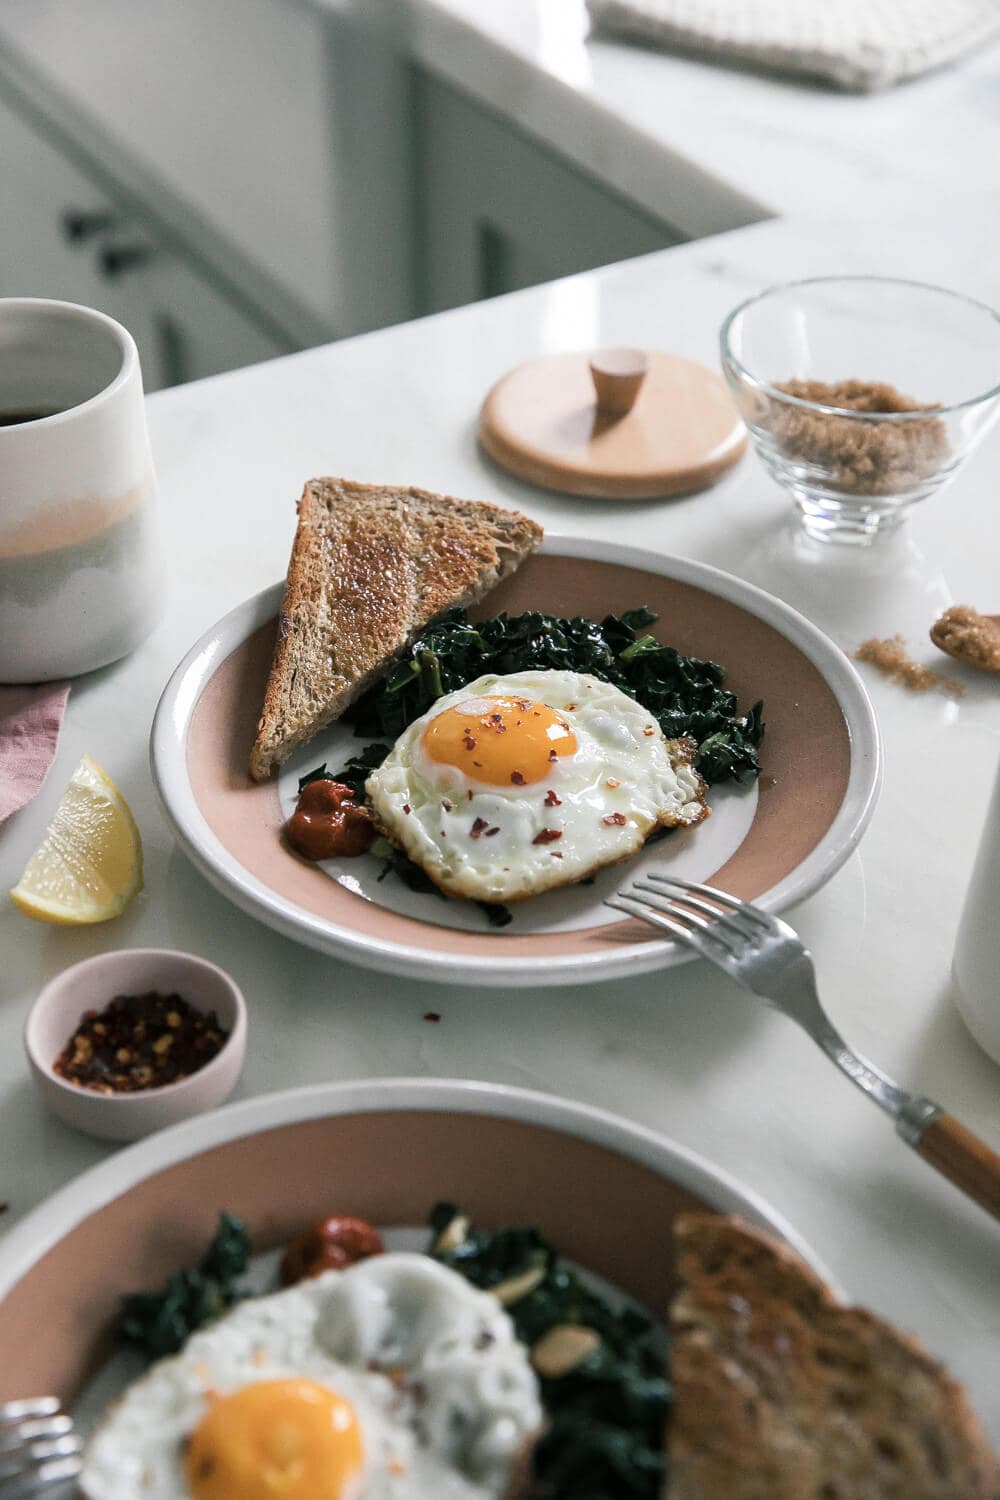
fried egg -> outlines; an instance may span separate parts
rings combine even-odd
[[[652,714],[618,688],[586,673],[538,670],[503,676],[484,675],[459,691],[444,696],[403,732],[380,767],[367,779],[366,792],[380,829],[445,892],[470,899],[506,903],[580,880],[598,868],[626,859],[640,849],[654,827],[694,824],[707,815],[704,783],[693,767],[691,742],[666,739]]]
[[[88,1444],[80,1485],[88,1500],[308,1500],[501,1500],[507,1491],[518,1455],[542,1421],[537,1381],[509,1318],[492,1295],[472,1288],[460,1275],[420,1254],[387,1253],[272,1294],[242,1302],[216,1322],[191,1336],[181,1353],[159,1361],[124,1393]]]

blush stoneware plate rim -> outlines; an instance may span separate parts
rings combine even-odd
[[[257,1096],[182,1122],[123,1149],[79,1175],[28,1214],[0,1241],[0,1314],[7,1294],[80,1223],[162,1171],[222,1145],[302,1122],[348,1116],[408,1112],[485,1117],[531,1125],[601,1147],[648,1168],[706,1202],[714,1212],[737,1215],[781,1238],[841,1295],[833,1276],[813,1249],[776,1208],[732,1174],[670,1138],[601,1108],[555,1095],[485,1081],[438,1078],[394,1077],[312,1085]]]
[[[278,931],[319,951],[397,976],[496,987],[519,983],[550,986],[628,977],[680,965],[695,957],[689,950],[669,940],[651,940],[597,949],[593,953],[547,954],[543,963],[534,956],[460,953],[415,946],[366,931],[362,920],[351,926],[314,914],[271,888],[236,859],[209,824],[196,798],[187,764],[187,738],[201,694],[227,657],[279,612],[284,585],[278,582],[237,606],[204,633],[178,664],[159,699],[150,737],[150,767],[161,804],[182,849],[205,878],[239,908]],[[871,820],[881,786],[883,760],[880,734],[872,702],[856,669],[839,647],[809,620],[776,597],[709,564],[588,538],[548,535],[539,549],[539,555],[595,560],[689,585],[741,608],[778,632],[815,668],[831,692],[843,716],[850,747],[850,766],[842,803],[822,838],[786,877],[755,898],[760,906],[777,914],[820,890],[850,856]]]

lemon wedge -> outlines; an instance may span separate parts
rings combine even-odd
[[[107,920],[120,914],[143,885],[142,840],[130,808],[115,784],[91,757],[84,755],[64,792],[53,819],[10,896],[18,909],[29,918],[58,925],[87,924]]]

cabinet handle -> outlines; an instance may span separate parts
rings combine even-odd
[[[61,229],[66,240],[72,244],[81,244],[114,227],[117,222],[116,216],[108,210],[65,209],[61,215]]]
[[[105,245],[100,248],[97,258],[99,269],[107,279],[116,279],[129,270],[146,264],[155,253],[153,247],[147,245],[126,243],[119,245]]]

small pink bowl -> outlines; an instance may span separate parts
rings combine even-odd
[[[195,955],[168,949],[112,950],[72,966],[54,978],[40,994],[26,1020],[24,1044],[34,1080],[49,1109],[63,1121],[91,1135],[118,1141],[134,1140],[212,1108],[227,1098],[239,1077],[245,1055],[247,1026],[245,1001],[237,985],[222,969]],[[103,1009],[117,994],[178,993],[198,1011],[214,1011],[229,1036],[219,1053],[201,1069],[176,1083],[125,1094],[103,1094],[64,1080],[54,1072],[54,1065],[85,1011]]]

